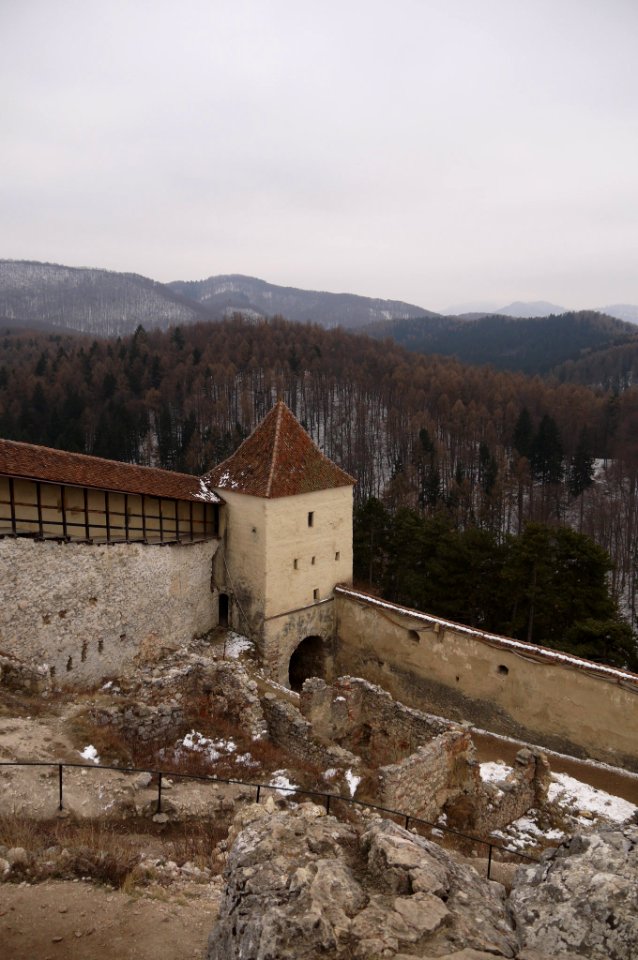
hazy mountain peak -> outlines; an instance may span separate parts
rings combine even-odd
[[[398,301],[366,297],[348,293],[336,293],[287,287],[269,283],[260,279],[239,274],[231,274],[210,277],[200,281],[174,281],[167,286],[182,296],[191,298],[200,304],[217,313],[248,312],[269,316],[280,314],[292,321],[317,323],[325,327],[341,326],[348,329],[360,328],[378,320],[387,320],[398,318],[433,316],[438,315],[417,305]]]
[[[607,314],[609,316],[631,323],[638,324],[638,305],[624,304],[617,304],[599,308],[600,312]]]
[[[553,315],[560,315],[567,312],[566,308],[546,301],[515,301],[506,306],[498,309],[492,312],[501,315],[522,318],[528,318],[543,317]]]

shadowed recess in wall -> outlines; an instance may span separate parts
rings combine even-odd
[[[299,692],[305,680],[314,676],[323,678],[325,674],[325,653],[324,642],[321,637],[316,635],[305,637],[291,655],[289,666],[289,682],[292,690]]]

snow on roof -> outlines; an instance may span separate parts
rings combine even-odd
[[[352,485],[356,481],[322,453],[283,401],[279,401],[252,433],[233,454],[203,477],[203,481],[211,488],[234,490],[240,493],[265,498],[276,498]]]
[[[461,633],[467,634],[478,640],[514,653],[527,654],[531,659],[564,664],[592,673],[601,675],[617,682],[629,683],[638,687],[638,675],[628,671],[601,664],[545,647],[482,631],[481,630],[385,601],[373,596],[338,584],[334,591],[349,596],[366,604],[386,609],[417,621],[422,621],[431,626],[435,625]]]

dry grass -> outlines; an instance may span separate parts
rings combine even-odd
[[[0,693],[0,717],[40,717],[54,715],[58,713],[62,707],[73,701],[73,697],[68,691],[56,690],[47,690],[40,693],[29,694],[24,692],[13,692],[4,688]]]
[[[199,821],[190,827],[187,832],[179,831],[164,840],[164,846],[171,859],[180,866],[188,862],[192,863],[201,868],[207,868],[215,871],[219,866],[214,858],[219,841],[226,839],[227,829],[215,824]]]
[[[173,824],[164,830],[151,822],[140,820],[114,824],[97,821],[37,820],[17,816],[0,818],[0,843],[8,848],[20,847],[27,851],[28,863],[14,868],[10,879],[18,882],[24,879],[34,882],[52,878],[69,879],[82,878],[131,892],[134,887],[158,881],[152,869],[145,867],[142,855],[150,852],[155,857],[174,862],[179,867],[189,863],[213,873],[219,873],[218,844],[227,837],[227,829],[221,825],[200,821],[196,824]]]
[[[139,852],[133,849],[130,843],[108,825],[97,822],[70,823],[63,821],[37,821],[22,817],[0,817],[0,842],[9,848],[22,847],[31,855],[28,863],[18,870],[19,875],[28,876],[32,879],[44,879],[51,876],[60,876],[66,878],[83,877],[118,888],[122,886],[139,860]]]

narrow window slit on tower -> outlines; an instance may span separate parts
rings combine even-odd
[[[314,512],[308,512],[308,527],[313,527],[314,525]]]

